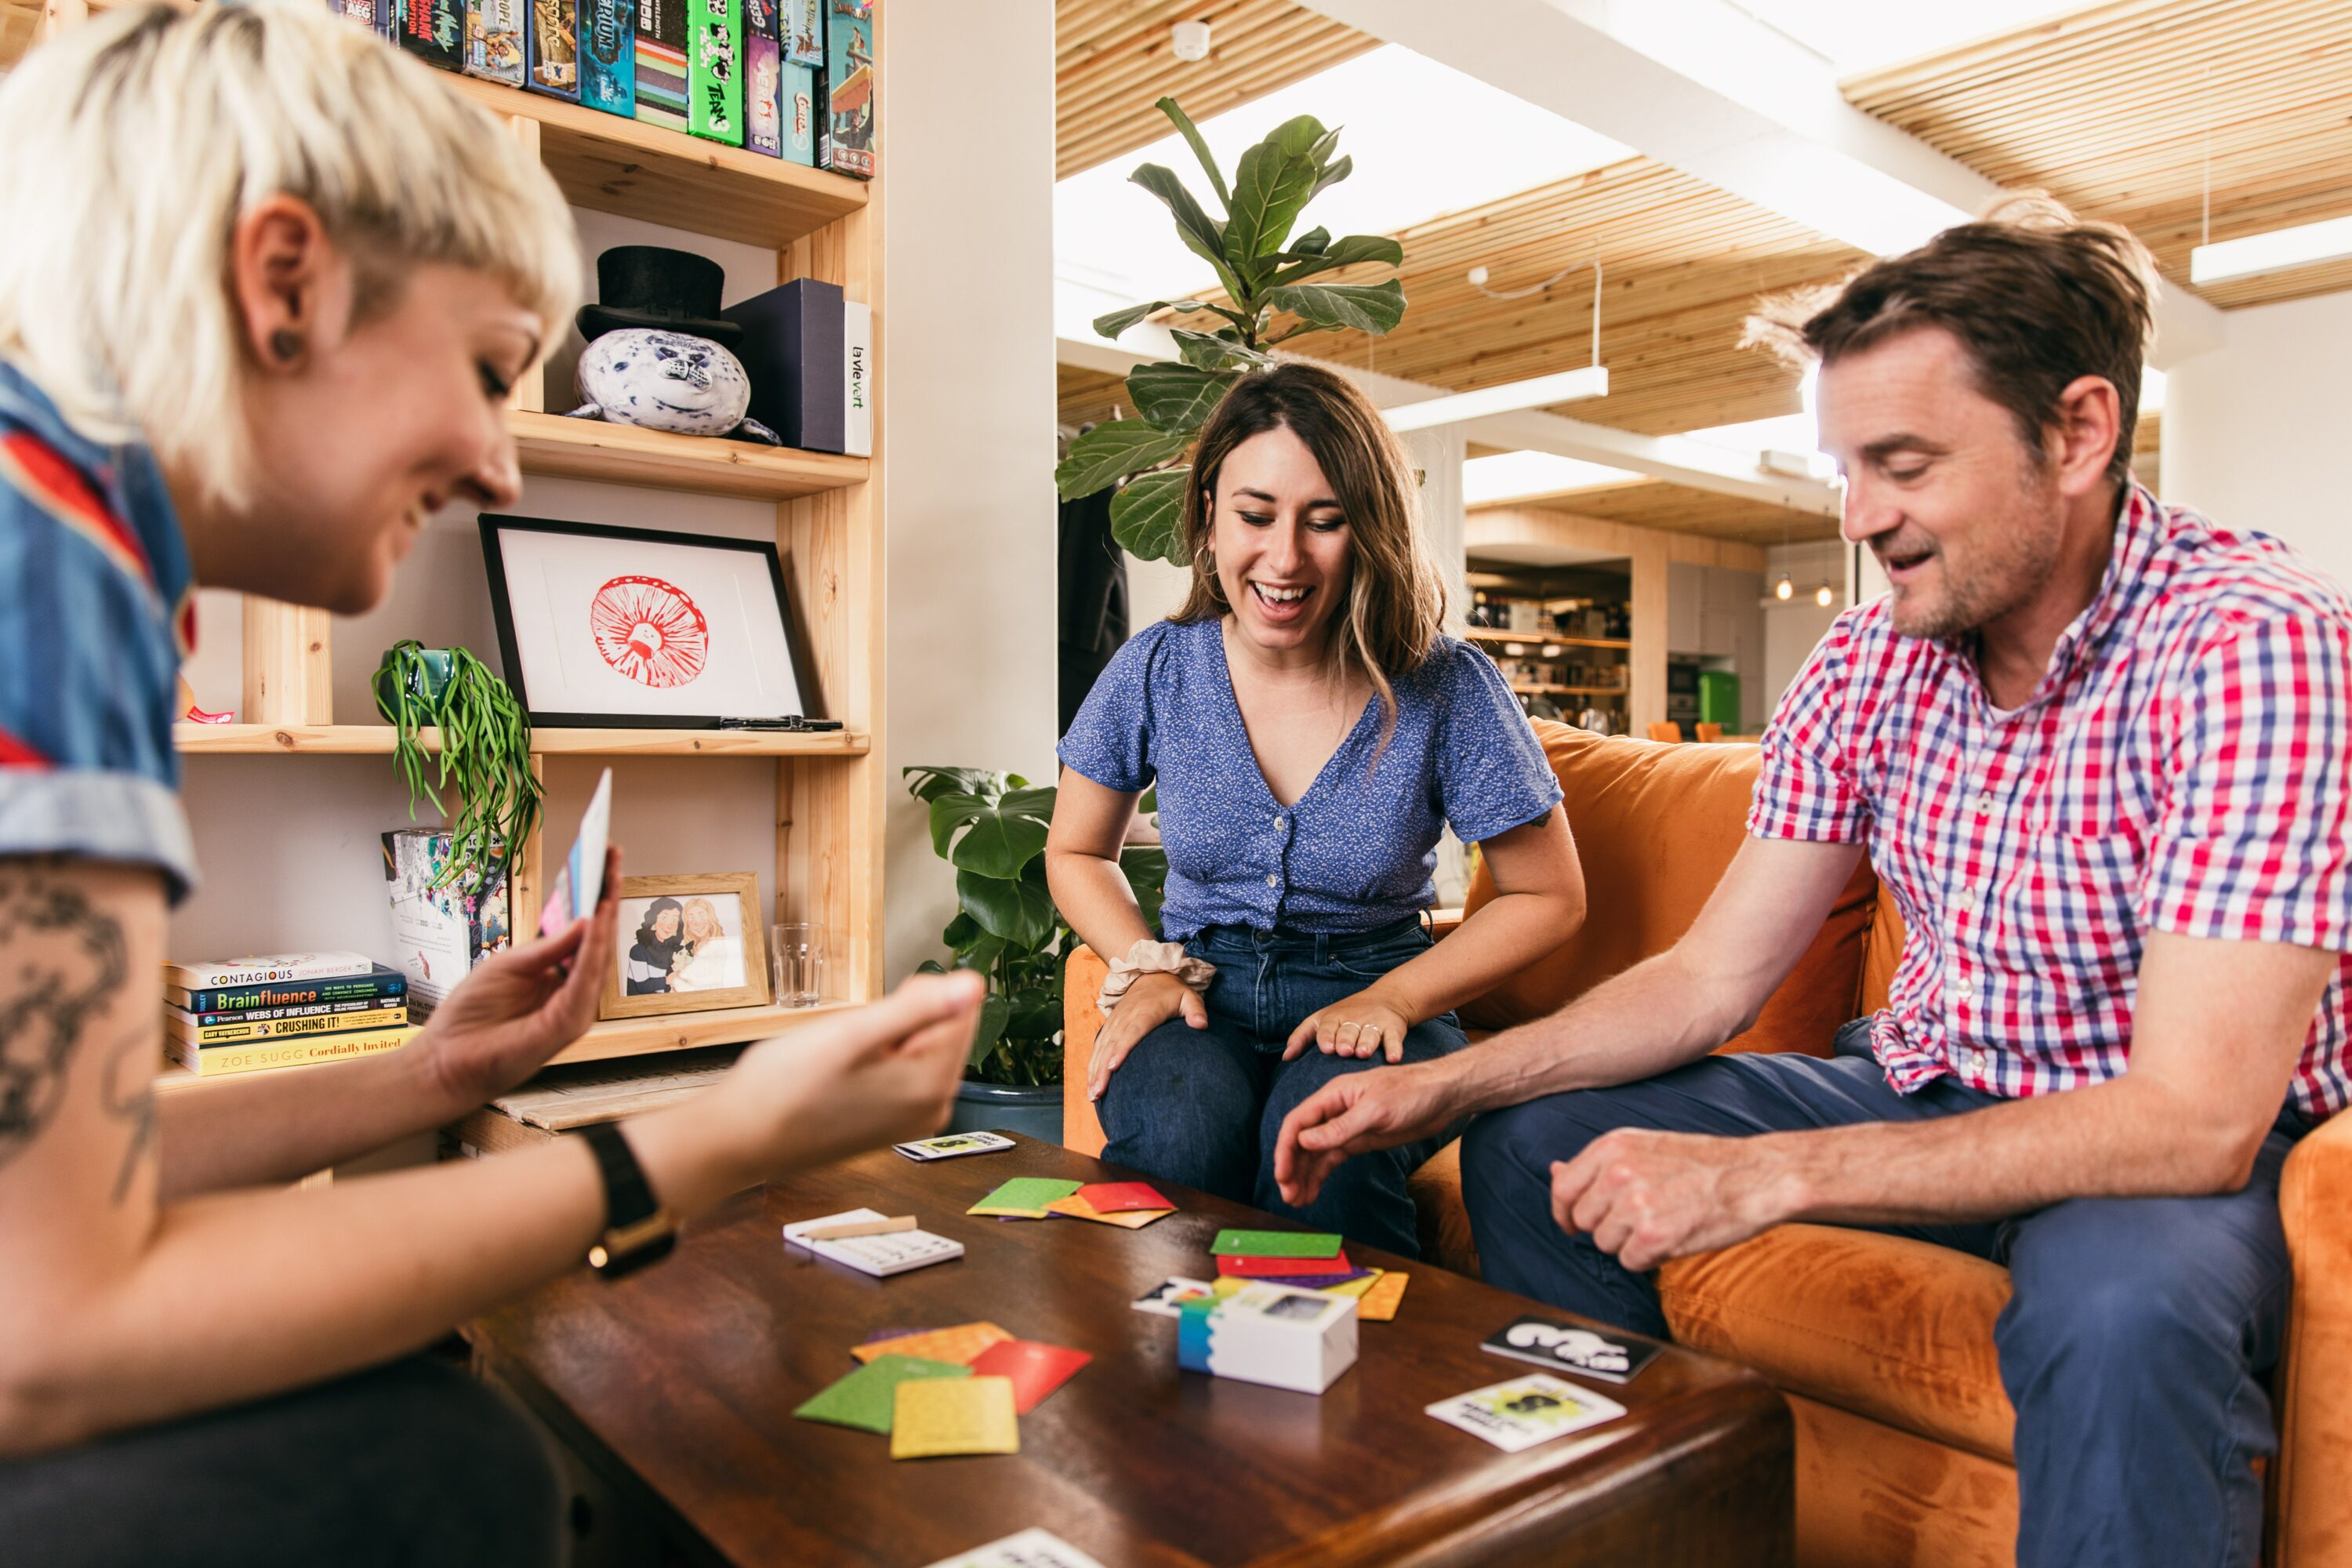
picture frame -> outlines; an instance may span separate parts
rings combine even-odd
[[[485,513],[478,520],[504,673],[535,727],[716,728],[728,721],[825,718],[803,631],[792,608],[780,554],[771,542]]]
[[[598,1012],[600,1019],[624,1019],[725,1008],[767,1005],[772,997],[757,875],[746,872],[624,877],[619,887],[620,929],[613,969],[607,973]]]

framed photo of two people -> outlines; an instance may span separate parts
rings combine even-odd
[[[624,877],[619,893],[619,935],[614,973],[608,976],[598,1016],[608,1019],[766,1005],[772,997],[756,875],[751,872]]]

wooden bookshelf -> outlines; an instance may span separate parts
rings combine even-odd
[[[773,918],[821,921],[833,942],[832,984],[840,998],[811,1009],[739,1009],[600,1024],[555,1059],[583,1061],[740,1042],[783,1031],[873,998],[881,987],[883,820],[889,793],[882,743],[883,517],[879,461],[564,419],[547,411],[541,374],[535,371],[517,387],[509,421],[525,474],[773,502],[776,541],[824,708],[845,730],[823,733],[640,729],[538,730],[532,767],[543,776],[547,758],[709,755],[771,760],[774,767]],[[878,389],[887,326],[881,271],[880,184],[818,171],[486,81],[449,75],[448,87],[488,110],[540,160],[572,205],[773,251],[777,284],[808,277],[840,284],[847,300],[874,308],[873,358]],[[374,716],[333,713],[331,624],[323,612],[247,599],[241,723],[175,726],[175,746],[190,759],[243,755],[389,755],[393,731]],[[103,11],[113,0],[0,0],[0,68],[10,67],[41,40]],[[515,858],[512,929],[537,926],[543,843],[534,837]],[[158,1081],[174,1092],[213,1083],[174,1068]],[[877,16],[876,50],[883,54],[888,22]],[[875,451],[885,438],[877,405]]]
[[[508,415],[522,469],[527,473],[775,501],[814,494],[868,479],[871,466],[868,458],[766,446],[746,441],[692,437],[528,410],[515,410]]]
[[[551,1067],[748,1042],[778,1036],[858,1005],[845,1000],[827,1000],[807,1007],[789,1009],[771,1006],[716,1010],[646,1018],[600,1022],[550,1061]],[[204,1079],[174,1063],[163,1068],[154,1084],[161,1092],[182,1092],[238,1080],[238,1075]],[[275,1072],[336,1072],[369,1058],[271,1069]]]
[[[741,757],[845,757],[869,754],[870,736],[846,731],[811,732],[627,728],[541,729],[533,731],[531,750],[537,755],[645,756],[698,755]],[[389,755],[394,749],[394,729],[386,724],[268,725],[249,723],[202,724],[184,722],[174,726],[174,747],[184,755]],[[419,742],[428,752],[440,750],[439,731],[429,727],[418,731]]]
[[[1465,635],[1470,639],[1484,643],[1518,643],[1537,646],[1625,650],[1632,648],[1631,639],[1578,637],[1546,632],[1523,632],[1473,626],[1465,629]]]
[[[1626,688],[1568,685],[1539,683],[1512,682],[1510,689],[1516,693],[1529,695],[1587,695],[1622,698],[1626,695]]]

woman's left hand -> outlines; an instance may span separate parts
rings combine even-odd
[[[1303,1020],[1288,1040],[1283,1060],[1294,1060],[1312,1044],[1327,1054],[1364,1058],[1384,1050],[1388,1063],[1400,1063],[1411,1021],[1375,987],[1357,994],[1320,1010]]]

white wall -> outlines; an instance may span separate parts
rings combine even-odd
[[[882,79],[884,321],[880,324],[883,484],[887,523],[885,722],[893,803],[887,819],[886,979],[942,952],[938,934],[955,912],[951,873],[932,851],[924,815],[896,782],[902,765],[929,763],[1013,769],[1042,784],[1053,780],[1057,710],[1052,200],[1054,127],[1053,9],[1045,5],[971,5],[950,0],[908,0],[888,13]]]
[[[2341,500],[2344,447],[2352,427],[2352,384],[2344,368],[2352,355],[2352,291],[2228,312],[2226,347],[2172,367],[2163,418],[2160,491],[2167,501],[2200,510],[2226,528],[2270,532],[2293,545],[2342,583],[2352,584],[2352,529]]]
[[[1764,610],[1764,651],[1761,718],[1769,719],[1783,694],[1846,602],[1847,551],[1839,540],[1768,548],[1764,584],[1768,596],[1786,572],[1795,590],[1787,604],[1773,600]],[[1833,588],[1833,605],[1825,608],[1816,605],[1813,595],[1823,581]]]

